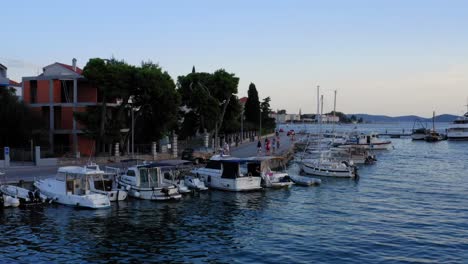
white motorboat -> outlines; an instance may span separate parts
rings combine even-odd
[[[1,186],[0,187],[0,192],[6,195],[10,196],[14,198],[17,198],[22,206],[39,205],[44,203],[47,201],[47,197],[39,192],[41,191],[37,189],[34,191],[27,190],[27,189],[12,185],[3,185]]]
[[[96,170],[77,166],[67,166],[58,168],[57,175],[53,178],[42,179],[34,182],[34,186],[50,199],[57,203],[67,205],[93,209],[110,208],[110,201],[107,195],[99,193],[94,193],[90,188],[94,178],[99,172],[102,175],[101,171],[97,172]]]
[[[198,178],[192,175],[187,175],[184,180],[185,184],[189,187],[188,188],[198,191],[204,191],[208,190],[208,186],[207,188],[206,186],[203,181],[202,181]]]
[[[456,119],[450,126],[447,130],[447,136],[448,140],[468,140],[468,112],[466,112],[463,116]]]
[[[346,178],[355,178],[357,175],[357,168],[351,164],[347,162],[343,161],[344,162],[339,162],[328,160],[323,159],[313,160],[308,160],[306,159],[301,162],[301,167],[303,171],[307,174],[311,175],[331,177]]]
[[[339,160],[345,160],[349,162],[349,163],[358,164],[372,164],[376,162],[377,160],[376,155],[371,153],[371,151],[360,147],[358,148],[354,148],[351,147],[347,148],[332,148],[329,153],[329,157],[331,158],[332,157]]]
[[[169,200],[178,200],[182,198],[182,195],[178,192],[178,187],[173,184],[169,184],[164,182],[163,174],[160,167],[156,164],[144,164],[130,167],[124,174],[119,177],[117,181],[119,185],[127,190],[130,196],[138,199],[162,201]]]
[[[425,124],[423,124],[420,120],[416,120],[413,125],[412,133],[411,136],[412,140],[425,140],[426,136],[430,131]],[[416,126],[419,126],[417,129]]]
[[[183,171],[187,171],[191,168],[192,162],[184,160],[170,160],[162,162],[152,162],[153,166],[159,166],[163,175],[163,182],[168,185],[175,185],[180,193],[183,194],[189,193],[191,192],[189,188],[181,175]]]
[[[241,165],[241,170],[245,173],[251,172],[255,176],[259,175],[262,179],[262,187],[271,188],[281,188],[285,187],[287,188],[291,187],[294,183],[287,173],[272,170],[272,168],[284,168],[284,162],[283,158],[279,157],[271,156],[266,156],[262,157],[251,157],[246,159],[247,161]]]
[[[425,139],[427,135],[430,131],[428,129],[424,128],[419,128],[417,129],[413,129],[412,132],[411,136],[412,140],[425,140]]]
[[[163,173],[163,182],[169,185],[175,185],[177,188],[179,193],[183,194],[188,193],[190,193],[189,187],[186,185],[184,180],[180,178],[180,174],[176,171],[166,167],[162,167],[161,169],[161,173]]]
[[[387,140],[383,140],[379,138],[377,133],[371,133],[369,134],[363,134],[357,135],[352,138],[350,138],[345,144],[338,146],[343,148],[352,147],[360,147],[365,149],[378,150],[387,150],[392,148],[392,142]]]
[[[107,195],[111,202],[124,200],[127,198],[128,194],[126,190],[122,188],[118,188],[116,180],[119,174],[119,169],[111,167],[105,167],[106,171],[102,171],[97,164],[92,163],[88,165],[87,164],[86,169],[90,171],[94,171],[94,173],[90,175],[89,187],[91,192],[101,194]]]
[[[0,193],[0,205],[4,207],[16,207],[20,206],[20,201],[18,198],[3,194],[4,193]]]
[[[0,188],[0,207],[16,207],[20,206],[20,200],[18,197],[18,192],[10,187],[10,185],[1,185]],[[4,172],[0,172],[0,176],[4,176],[5,174]]]
[[[293,180],[296,185],[305,186],[321,185],[321,180],[319,179],[308,177],[301,176],[297,175],[290,175],[291,179]]]
[[[195,175],[205,183],[208,187],[216,189],[231,191],[249,191],[261,189],[261,181],[262,179],[259,173],[255,172],[252,167],[245,171],[241,171],[241,164],[248,161],[228,156],[214,155],[209,161],[205,168],[198,168],[192,171]]]

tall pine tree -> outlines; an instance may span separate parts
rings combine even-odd
[[[249,123],[254,126],[258,124],[259,123],[260,115],[260,104],[258,94],[256,87],[254,83],[249,84],[248,95],[248,99],[245,105],[244,112],[245,119],[247,123]]]

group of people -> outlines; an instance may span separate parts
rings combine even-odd
[[[280,139],[279,134],[277,131],[276,134],[271,140],[267,137],[264,142],[265,152],[266,155],[275,154],[276,150],[279,149],[280,145]],[[257,144],[257,153],[259,156],[262,152],[262,143],[260,139]],[[271,150],[271,154],[270,152]]]

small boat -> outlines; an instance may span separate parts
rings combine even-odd
[[[229,156],[215,155],[210,159],[205,168],[198,168],[191,171],[209,187],[222,190],[239,192],[242,191],[250,191],[262,189],[261,182],[262,179],[259,172],[255,172],[255,168],[247,166],[247,170],[241,170],[241,164],[247,164],[249,161],[245,159],[234,158]]]
[[[3,194],[4,193],[0,193],[0,205],[4,207],[16,207],[20,206],[20,201],[18,198]]]
[[[329,160],[321,159],[316,160],[303,160],[301,164],[302,170],[307,174],[311,175],[331,177],[346,178],[355,178],[357,175],[357,167],[354,166],[345,161],[339,162]]]
[[[377,133],[372,133],[368,134],[363,134],[357,135],[352,138],[345,143],[345,144],[338,146],[343,148],[356,147],[360,147],[365,149],[378,150],[388,150],[392,148],[392,142],[387,140],[381,140],[378,135]]]
[[[20,206],[21,203],[19,198],[18,197],[18,192],[17,192],[11,188],[10,189],[10,185],[1,185],[0,188],[0,207],[16,207]],[[4,172],[0,172],[0,176],[4,176],[5,174]]]
[[[436,131],[435,128],[435,112],[434,110],[432,119],[433,125],[432,130],[431,130],[426,134],[425,138],[424,138],[426,142],[436,142],[442,140],[443,140],[443,136]]]
[[[431,131],[428,128],[427,130],[427,125],[423,124],[422,121],[417,119],[414,123],[413,126],[411,136],[412,140],[425,140],[426,135]]]
[[[189,188],[184,180],[182,176],[182,172],[190,170],[192,163],[191,161],[181,160],[169,160],[161,162],[153,162],[152,165],[160,167],[161,171],[163,175],[163,182],[168,185],[175,185],[177,188],[179,193],[184,194],[191,192]]]
[[[426,135],[425,140],[427,142],[435,142],[443,140],[443,136],[439,133],[435,131],[432,130]]]
[[[272,168],[277,169],[281,169],[284,171],[285,166],[284,163],[284,159],[280,157],[270,156],[265,156],[263,157],[254,157],[246,158],[247,162],[241,166],[241,170],[243,169],[244,173],[251,171],[255,177],[258,175],[262,177],[261,186],[267,188],[281,188],[285,187],[287,188],[291,187],[294,183],[287,173],[279,171],[272,170]]]
[[[118,185],[126,189],[131,197],[147,200],[163,201],[170,200],[180,200],[183,196],[179,193],[177,185],[165,183],[163,179],[163,173],[161,167],[156,164],[149,163],[151,164],[136,165],[128,168],[126,172],[117,179]]]
[[[4,194],[18,199],[20,203],[20,206],[24,206],[41,205],[47,202],[48,200],[46,196],[40,193],[40,190],[37,189],[34,191],[27,190],[27,189],[12,185],[3,185],[1,186],[0,187],[0,192]]]
[[[110,207],[110,201],[107,195],[99,193],[94,193],[90,188],[91,183],[96,173],[96,170],[77,166],[68,166],[64,167],[60,167],[55,177],[39,180],[34,182],[34,186],[38,189],[47,197],[53,201],[60,204],[92,209],[101,209]]]
[[[304,186],[308,186],[319,185],[321,184],[321,180],[319,179],[308,177],[301,176],[297,175],[290,175],[290,177],[295,184],[297,185]]]
[[[103,194],[108,196],[108,197],[111,202],[124,200],[127,198],[128,194],[126,190],[122,188],[118,188],[116,180],[119,174],[119,170],[115,168],[111,167],[105,167],[106,171],[102,171],[97,164],[91,163],[85,167],[86,169],[94,172],[90,177],[90,191],[93,193]]]
[[[184,180],[185,184],[189,187],[188,188],[198,191],[204,191],[208,190],[208,186],[207,188],[206,186],[203,181],[202,181],[198,178],[192,175],[187,175]]]
[[[351,147],[349,148],[333,148],[330,150],[329,157],[332,158],[332,157],[339,160],[345,160],[349,162],[349,163],[358,164],[374,164],[377,160],[376,155],[371,152],[372,151],[361,147]]]

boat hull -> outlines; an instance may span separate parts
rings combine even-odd
[[[426,134],[412,134],[411,136],[412,140],[425,140]]]
[[[111,207],[109,198],[105,195],[100,194],[92,193],[81,195],[76,195],[65,192],[65,188],[63,185],[63,192],[58,192],[56,186],[58,184],[53,182],[55,181],[51,179],[47,179],[34,182],[34,186],[40,190],[42,194],[43,194],[54,202],[65,205],[73,206],[92,209],[103,209]]]
[[[165,201],[172,200],[179,200],[183,197],[178,191],[178,189],[174,186],[160,187],[148,188],[135,186],[125,182],[118,180],[118,184],[125,187],[128,192],[128,195],[131,197],[144,200]]]
[[[307,174],[312,175],[328,177],[349,178],[353,178],[356,176],[353,169],[349,167],[345,169],[327,169],[321,168],[318,166],[312,165],[314,164],[303,163],[302,166],[303,171]]]

